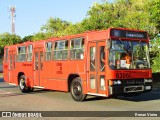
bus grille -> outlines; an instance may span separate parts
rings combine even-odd
[[[137,92],[144,91],[144,86],[132,86],[128,87],[125,87],[124,89],[124,93],[126,93]]]

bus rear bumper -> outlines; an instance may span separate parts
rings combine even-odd
[[[131,86],[109,86],[109,92],[111,96],[114,95],[124,95],[128,94],[141,93],[148,92],[152,90],[152,85],[133,85]]]

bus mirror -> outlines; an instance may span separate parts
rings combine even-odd
[[[110,49],[111,45],[111,40],[109,38],[106,43],[106,48],[109,49]]]

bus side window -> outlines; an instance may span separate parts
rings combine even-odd
[[[100,70],[103,71],[105,70],[105,46],[100,46],[99,50],[100,48]]]
[[[54,54],[53,59],[56,60],[67,60],[68,56],[68,41],[66,40],[62,40],[60,41],[56,41],[54,44]]]
[[[26,47],[25,46],[22,46],[18,47],[18,62],[26,61]]]
[[[38,70],[39,69],[38,64],[38,52],[36,52],[35,55],[35,70]]]
[[[43,70],[43,52],[40,52],[40,69]]]
[[[95,59],[96,55],[95,57],[96,52],[96,48],[94,47],[90,47],[90,71],[95,71]]]
[[[51,56],[52,46],[52,42],[47,42],[46,45],[46,49],[45,60],[47,61],[51,60]]]
[[[28,48],[27,51],[28,49],[27,57],[27,61],[32,61],[32,57],[33,47],[34,46],[30,45],[26,48]]]
[[[12,71],[12,65],[13,67],[12,63],[13,65],[12,55],[10,55],[10,68]]]
[[[84,57],[84,38],[75,38],[71,40],[70,47],[70,57],[72,58],[69,58],[73,60],[78,59],[83,59]]]
[[[4,62],[7,62],[8,60],[8,48],[6,48],[4,52]]]

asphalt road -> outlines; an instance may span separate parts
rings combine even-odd
[[[88,96],[86,101],[82,102],[76,102],[74,101],[69,93],[54,91],[37,89],[30,93],[21,93],[18,86],[14,86],[10,85],[7,83],[3,82],[3,78],[0,78],[0,111],[156,111],[160,111],[160,88],[156,87],[151,92],[142,94],[142,95],[134,97],[122,97],[122,96],[115,98],[108,98],[102,97]],[[94,119],[116,119],[111,117],[108,118],[104,117],[105,118],[101,117],[100,118],[94,117]],[[81,117],[81,119],[85,119],[90,120],[90,117],[84,118]],[[123,119],[124,118],[120,117],[119,120]],[[155,117],[153,118],[159,120],[157,119],[159,118]],[[152,119],[150,118],[146,117],[148,118],[146,119]],[[62,113],[62,118],[63,116],[63,112]],[[59,117],[56,119],[60,119]]]

